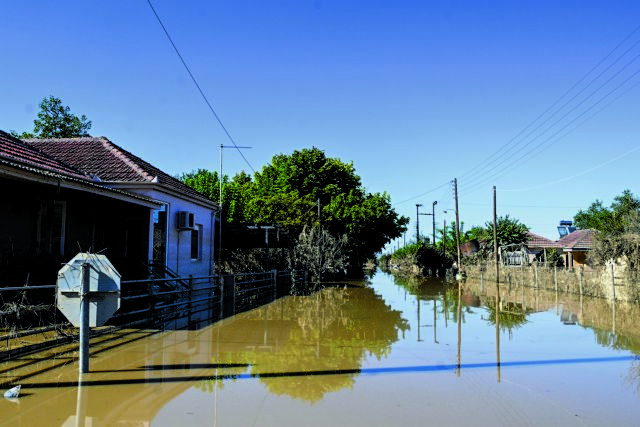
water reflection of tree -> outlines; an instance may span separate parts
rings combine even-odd
[[[381,359],[389,355],[392,344],[398,340],[398,334],[409,329],[408,321],[402,318],[400,311],[393,310],[369,288],[356,288],[340,289],[326,289],[308,297],[288,297],[268,306],[242,315],[256,327],[256,336],[264,333],[264,342],[255,342],[251,349],[237,351],[226,349],[222,342],[220,355],[214,363],[248,364],[250,374],[260,378],[272,393],[289,396],[311,402],[317,402],[328,392],[352,387],[363,361],[370,356]],[[287,329],[286,337],[279,339],[269,339],[269,334],[274,333],[277,326],[281,327],[286,321]],[[246,368],[224,371],[237,373],[246,372]]]
[[[527,311],[522,304],[503,301],[499,311],[499,323],[501,331],[507,331],[511,337],[511,335],[515,329],[517,329],[527,323]],[[487,299],[485,306],[488,313],[487,320],[489,324],[494,325],[496,324],[496,301],[493,299]]]

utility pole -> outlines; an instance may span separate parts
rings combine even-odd
[[[498,251],[497,228],[497,214],[496,191],[496,186],[493,186],[493,227],[494,247],[494,251],[496,259],[495,263],[496,273],[496,283],[499,283],[499,256]]]
[[[320,198],[317,199],[318,216],[318,221],[320,224],[321,220],[321,209]]]
[[[432,229],[433,246],[435,247],[436,242],[435,233],[435,206],[437,203],[437,201],[434,201],[432,205],[432,219],[433,231]]]
[[[459,214],[458,203],[457,179],[458,178],[454,178],[454,187],[455,201],[456,223],[457,257],[457,263],[459,272],[461,269],[460,237]]]
[[[419,227],[419,207],[424,206],[421,204],[416,204],[416,242],[417,244],[420,240]]]

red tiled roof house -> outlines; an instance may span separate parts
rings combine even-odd
[[[556,249],[558,253],[562,252],[562,248],[556,242],[551,240],[547,238],[531,232],[528,232],[528,238],[527,245],[530,261],[536,258],[543,260],[546,260],[546,256],[550,251]]]
[[[561,238],[557,243],[562,248],[565,258],[565,266],[570,267],[583,266],[587,265],[588,252],[592,249],[593,241],[595,234],[595,230],[587,229],[574,231]]]
[[[205,276],[213,274],[213,261],[215,214],[219,208],[219,205],[147,162],[120,147],[104,137],[82,137],[78,138],[48,139],[31,139],[25,141],[38,149],[76,168],[108,188],[123,190],[153,199],[161,203],[161,207],[153,211],[149,223],[148,236],[147,259],[165,265],[179,275]]]
[[[106,188],[93,180],[83,171],[0,130],[0,197],[2,201],[0,212],[0,286],[35,285],[53,285],[62,263],[68,261],[80,251],[103,251],[122,274],[146,260],[150,225],[149,219],[153,209],[158,209],[161,205],[148,197],[116,189]]]

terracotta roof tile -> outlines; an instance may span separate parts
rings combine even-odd
[[[78,179],[85,180],[89,180],[85,174],[75,167],[16,138],[0,130],[0,158],[26,165],[34,168],[72,177]]]
[[[562,248],[557,242],[531,232],[528,232],[529,239],[527,243],[528,247],[545,248]]]
[[[565,236],[558,241],[558,244],[562,247],[568,249],[591,249],[593,244],[593,238],[595,234],[595,230],[587,229],[583,230],[577,230]]]
[[[39,149],[73,165],[90,176],[97,176],[102,182],[156,182],[181,193],[212,203],[209,199],[175,178],[167,174],[149,163],[127,151],[112,142],[105,137],[80,137],[78,138],[43,139],[30,139],[24,140]]]

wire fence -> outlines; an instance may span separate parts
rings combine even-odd
[[[535,264],[526,266],[506,265],[501,265],[499,269],[499,283],[511,286],[524,286],[567,293],[617,300],[638,302],[640,285],[629,279],[625,273],[626,269],[624,265],[611,262],[605,266],[595,267],[587,267],[567,268]],[[471,266],[464,266],[467,277],[484,281],[496,282],[495,264],[486,263],[481,265]]]

